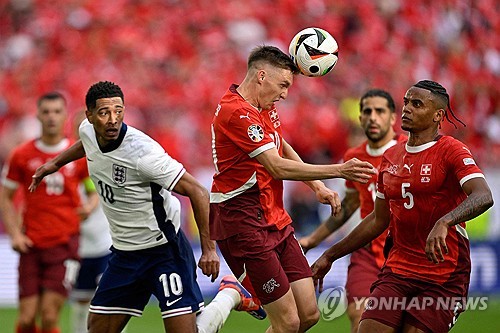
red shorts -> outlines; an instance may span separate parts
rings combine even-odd
[[[387,271],[381,273],[378,280],[373,284],[372,291],[360,320],[371,319],[397,329],[403,326],[405,322],[425,332],[448,332],[456,321],[460,313],[465,310],[469,282],[468,275],[463,278],[463,283],[445,284],[441,285],[406,277]]]
[[[289,225],[282,230],[272,229],[257,229],[240,233],[224,240],[218,240],[217,243],[228,265],[234,274],[243,284],[251,293],[259,299],[262,304],[267,304],[279,299],[289,290],[291,282],[312,276],[312,272],[299,244],[294,235],[293,228]]]
[[[366,297],[370,296],[370,289],[373,283],[377,280],[380,270],[372,253],[368,248],[362,248],[352,253],[350,258],[350,262],[348,269],[346,286],[346,291],[348,303],[351,303]]]
[[[76,235],[71,238],[69,243],[59,245],[45,249],[33,248],[27,253],[20,255],[19,268],[19,297],[22,298],[38,294],[45,289],[52,290],[67,297],[72,285],[75,281],[78,273],[78,242],[79,236]]]

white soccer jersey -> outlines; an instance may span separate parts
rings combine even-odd
[[[95,184],[105,214],[109,222],[111,235],[114,247],[120,250],[130,251],[154,247],[165,243],[176,235],[180,227],[180,202],[170,192],[185,172],[183,165],[170,157],[158,143],[142,132],[123,123],[118,140],[104,148],[99,147],[93,126],[85,119],[80,126],[79,130],[81,140],[85,149],[89,173]]]

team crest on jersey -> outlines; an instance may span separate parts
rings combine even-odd
[[[126,174],[127,168],[123,166],[115,164],[113,164],[113,171],[112,178],[115,183],[119,185],[121,185],[125,183],[126,179]]]
[[[257,124],[253,124],[249,126],[247,130],[248,135],[252,141],[257,142],[261,142],[264,137],[264,132],[261,126]]]
[[[430,176],[431,174],[432,164],[422,164],[421,169],[420,175],[425,176]]]

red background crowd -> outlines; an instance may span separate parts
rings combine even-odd
[[[340,160],[346,148],[364,136],[358,129],[358,99],[364,91],[372,87],[384,88],[393,95],[399,111],[404,93],[409,86],[421,79],[432,79],[443,84],[449,91],[455,113],[468,127],[445,125],[442,130],[459,138],[468,144],[482,167],[495,166],[500,162],[500,108],[499,104],[500,46],[500,4],[497,0],[466,1],[462,0],[377,0],[309,0],[305,1],[287,0],[116,0],[112,1],[90,0],[0,0],[0,162],[4,161],[13,146],[36,134],[38,125],[34,119],[37,96],[48,91],[58,90],[66,94],[72,114],[83,109],[85,92],[92,83],[101,80],[113,81],[123,87],[127,108],[126,121],[147,132],[190,169],[211,168],[211,145],[209,125],[218,101],[230,84],[240,82],[244,77],[248,52],[254,45],[273,44],[287,52],[290,39],[301,29],[311,26],[320,27],[330,32],[340,44],[340,60],[332,72],[321,78],[297,77],[287,100],[278,104],[286,138],[306,161],[320,163]]]

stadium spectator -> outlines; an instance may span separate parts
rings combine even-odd
[[[337,214],[341,204],[338,194],[327,188],[319,179],[335,178],[340,177],[356,181],[367,182],[376,171],[370,163],[353,159],[343,164],[327,165],[316,165],[303,163],[299,156],[283,138],[281,122],[275,103],[287,97],[289,89],[298,70],[289,56],[274,46],[262,46],[254,48],[249,55],[246,76],[240,85],[231,85],[217,107],[212,123],[212,153],[215,169],[210,197],[210,233],[217,243],[229,267],[251,293],[260,300],[269,316],[272,332],[304,332],[315,324],[319,317],[309,265],[295,237],[290,217],[283,207],[283,179],[306,181],[320,202],[331,205],[333,213]]]
[[[362,96],[359,103],[359,120],[367,139],[357,147],[349,149],[344,156],[345,161],[354,157],[360,160],[369,162],[378,168],[382,160],[383,153],[398,142],[406,140],[406,136],[396,134],[393,128],[396,122],[395,105],[393,98],[388,92],[378,89],[370,89]],[[351,329],[353,333],[357,332],[361,313],[364,308],[358,300],[366,300],[370,293],[370,286],[376,279],[385,260],[383,250],[387,233],[383,233],[366,246],[359,249],[351,254],[347,277],[346,289],[348,304],[347,313],[351,322]],[[308,236],[298,239],[305,252],[317,246],[326,238],[346,223],[360,207],[362,219],[373,211],[376,190],[377,175],[373,175],[371,181],[365,184],[346,181],[346,194],[342,202],[342,209],[339,215],[330,217]]]
[[[50,1],[31,0],[27,1],[3,1],[0,13],[0,160],[4,160],[20,119],[25,117],[33,98],[48,89],[64,89],[67,93],[70,110],[77,109],[79,98],[88,88],[86,83],[99,79],[104,71],[109,79],[127,84],[129,104],[137,107],[137,117],[143,119],[145,128],[159,141],[166,131],[172,142],[184,142],[178,157],[189,168],[212,168],[209,154],[200,154],[211,134],[205,125],[212,119],[209,110],[235,74],[235,69],[244,66],[250,45],[254,40],[244,39],[249,35],[260,36],[258,44],[267,42],[285,48],[295,33],[308,26],[318,26],[330,32],[340,44],[340,59],[333,72],[319,79],[300,77],[294,84],[295,94],[285,103],[289,117],[282,122],[289,130],[287,139],[306,162],[317,163],[322,159],[340,161],[347,147],[349,119],[341,117],[339,103],[346,98],[356,98],[371,86],[381,86],[399,96],[414,82],[426,77],[438,77],[455,97],[455,111],[469,124],[461,139],[474,150],[478,163],[495,166],[498,159],[498,143],[492,153],[484,128],[487,116],[498,111],[500,99],[497,81],[500,74],[500,49],[496,38],[490,37],[500,35],[500,14],[496,0],[469,1],[457,0],[430,3],[426,0],[404,1],[295,1],[285,0],[266,3],[266,11],[261,11],[260,0],[234,1],[221,0],[205,1],[136,1],[104,2],[99,0],[67,1],[54,7]],[[238,22],[253,22],[248,31],[240,32]],[[453,133],[450,126],[444,126],[443,133]],[[401,78],[402,71],[409,74]],[[199,155],[195,162],[192,155]]]
[[[78,238],[80,218],[86,218],[94,208],[97,201],[96,191],[89,191],[89,204],[81,205],[78,188],[81,182],[89,177],[86,166],[83,160],[69,164],[46,179],[40,186],[40,190],[35,193],[28,193],[28,187],[32,180],[32,176],[38,165],[49,160],[72,144],[64,135],[64,125],[67,118],[66,100],[59,92],[43,94],[39,99],[37,115],[42,129],[40,138],[28,141],[15,149],[3,169],[2,183],[3,187],[0,198],[4,224],[10,237],[12,248],[20,253],[19,272],[19,313],[16,333],[38,332],[37,323],[39,318],[42,332],[59,333],[58,325],[61,309],[76,278],[78,267]],[[18,194],[22,196],[25,204],[21,224],[20,207],[16,208],[16,199]]]
[[[315,281],[321,291],[323,278],[335,260],[360,248],[377,237],[389,227],[393,245],[378,280],[373,284],[370,299],[392,301],[392,308],[374,305],[374,301],[369,301],[362,316],[358,332],[447,332],[455,323],[459,314],[465,309],[470,277],[470,266],[469,243],[465,229],[465,222],[481,214],[493,205],[491,191],[469,150],[463,143],[449,136],[439,135],[439,129],[444,118],[454,123],[450,116],[456,118],[450,106],[449,95],[444,87],[434,81],[422,80],[410,87],[405,94],[402,112],[402,129],[409,132],[408,141],[399,143],[385,152],[380,168],[374,212],[370,213],[347,237],[324,252],[312,266]]]
[[[86,156],[90,175],[98,190],[100,201],[109,222],[113,244],[111,257],[90,305],[88,324],[90,332],[118,333],[124,328],[131,316],[140,316],[152,294],[158,299],[166,332],[217,332],[233,308],[265,317],[265,313],[235,279],[223,277],[219,291],[215,298],[199,316],[195,314],[203,309],[203,300],[196,278],[196,265],[192,249],[180,227],[180,202],[170,191],[189,197],[199,231],[202,253],[198,265],[204,274],[215,280],[219,273],[219,261],[214,242],[210,240],[208,221],[209,200],[207,190],[188,173],[180,163],[170,157],[159,144],[143,133],[124,123],[125,108],[123,92],[119,86],[107,81],[91,85],[86,95],[86,117],[79,129],[80,140],[53,159],[37,169],[29,191],[34,191],[44,177],[55,172],[68,163]]]

